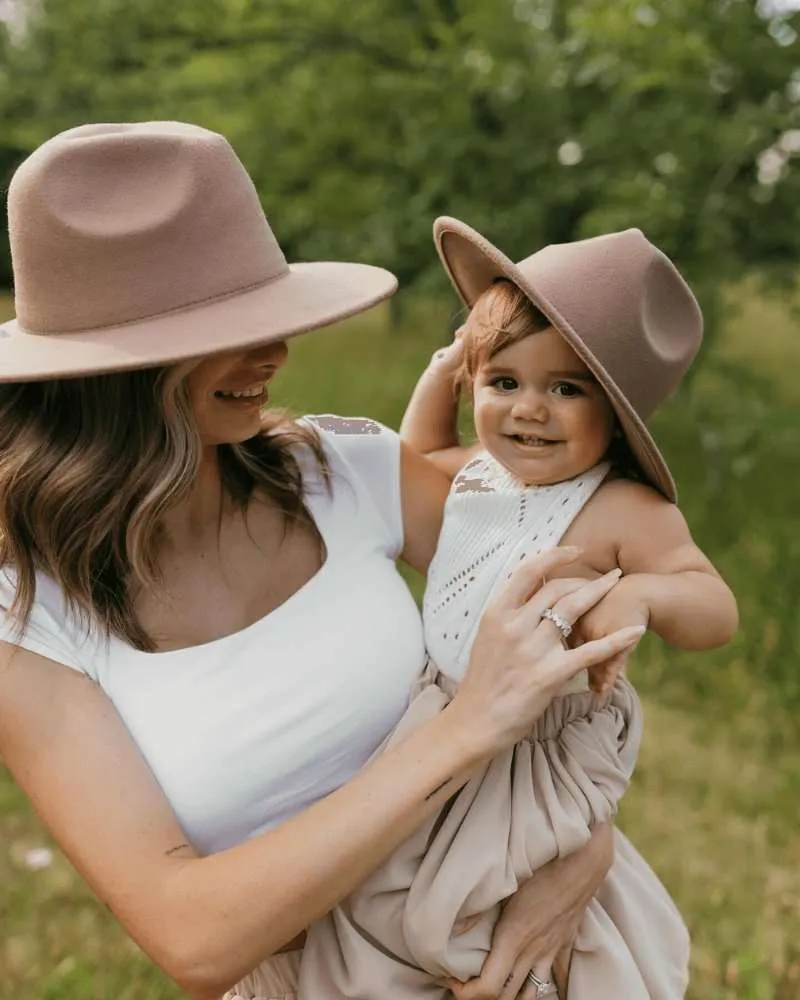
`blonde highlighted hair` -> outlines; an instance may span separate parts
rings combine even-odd
[[[143,651],[154,651],[153,640],[136,621],[131,588],[159,581],[159,556],[164,541],[163,514],[189,495],[200,464],[201,446],[185,378],[196,362],[177,366],[62,380],[0,385],[0,569],[11,568],[17,579],[15,599],[8,610],[22,631],[27,624],[35,597],[37,569],[53,577],[64,593],[68,607],[87,622]],[[243,510],[256,490],[265,494],[283,512],[286,522],[308,521],[301,470],[293,451],[298,444],[310,448],[328,486],[331,474],[318,436],[312,428],[297,425],[285,411],[272,411],[264,415],[262,433],[240,444],[219,446],[219,461],[223,491]]]

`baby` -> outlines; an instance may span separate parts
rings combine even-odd
[[[644,422],[680,382],[701,343],[702,319],[696,300],[673,264],[636,229],[543,249],[516,265],[475,231],[454,219],[442,218],[433,227],[440,256],[470,313],[454,344],[436,353],[414,391],[401,427],[402,438],[454,477],[436,553],[431,564],[423,604],[426,643],[437,677],[411,706],[396,736],[442,705],[465,674],[481,613],[521,557],[555,545],[570,544],[582,551],[568,575],[590,578],[617,570],[623,577],[601,602],[578,622],[567,621],[556,604],[542,613],[569,643],[587,641],[628,625],[645,625],[675,647],[697,651],[726,643],[737,628],[736,601],[706,556],[698,549],[677,506],[674,480]],[[391,997],[403,1000],[437,996],[434,979],[466,980],[479,974],[501,903],[539,866],[582,846],[595,824],[612,819],[632,774],[641,736],[641,706],[622,671],[624,657],[605,665],[589,682],[579,679],[557,696],[526,741],[496,760],[455,795],[442,816],[419,832],[335,912],[327,929],[312,928],[303,961],[301,996]],[[688,939],[679,915],[657,877],[619,834],[611,873],[584,917],[560,1000],[679,1000],[687,987]],[[477,445],[464,447],[458,437],[456,383],[471,392]],[[526,974],[538,997],[556,996],[549,957]]]

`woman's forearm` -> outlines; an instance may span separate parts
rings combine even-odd
[[[582,912],[601,886],[613,862],[613,823],[607,822],[594,825],[589,839],[585,845],[567,856],[552,860],[547,866],[552,888],[552,902],[559,912],[577,908]]]
[[[399,745],[381,755],[349,783],[283,825],[235,848],[201,859],[185,859],[169,882],[170,916],[185,950],[178,979],[183,987],[200,1000],[217,997],[347,895],[465,782],[483,756],[447,709]]]
[[[574,868],[571,875],[578,892],[587,902],[596,894],[606,877],[613,863],[614,857],[613,834],[613,822],[604,822],[596,825],[587,844],[573,856]]]

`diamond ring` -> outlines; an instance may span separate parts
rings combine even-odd
[[[572,631],[572,625],[563,617],[551,608],[547,607],[541,612],[541,619],[546,619],[552,622],[560,631],[564,639],[568,638]]]
[[[547,979],[543,980],[538,978],[532,970],[528,972],[526,979],[536,987],[536,999],[553,996],[558,996],[558,991],[554,981]]]

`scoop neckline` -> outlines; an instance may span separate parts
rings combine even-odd
[[[259,618],[240,629],[204,642],[170,649],[150,651],[138,650],[119,639],[115,640],[131,653],[153,658],[195,653],[212,649],[220,644],[242,638],[269,622],[304,595],[326,575],[331,562],[332,548],[326,532],[320,522],[320,512],[315,502],[320,494],[309,492],[305,498],[306,508],[322,543],[324,554],[323,562],[311,577],[281,603]]]

